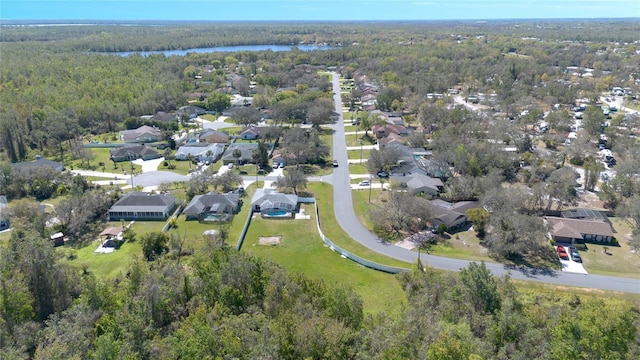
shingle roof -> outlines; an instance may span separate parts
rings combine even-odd
[[[195,216],[205,211],[223,212],[228,207],[230,212],[237,208],[240,199],[240,195],[235,193],[229,194],[219,194],[211,192],[203,195],[196,195],[182,212],[189,216]]]
[[[595,235],[611,237],[614,236],[612,227],[608,222],[593,220],[573,219],[548,216],[544,218],[551,224],[551,233],[553,236],[566,237],[570,237],[578,239],[581,239],[583,235]],[[574,236],[577,234],[582,235],[580,236]]]
[[[111,207],[110,212],[138,212],[142,211],[155,212],[162,212],[168,208],[172,207],[175,203],[175,199],[173,196],[164,194],[154,194],[142,192],[132,192],[125,195]]]
[[[252,199],[251,204],[252,208],[256,205],[260,206],[261,209],[268,208],[278,207],[283,208],[294,208],[297,204],[298,200],[298,196],[293,194],[285,194],[276,192],[274,189],[257,189]]]

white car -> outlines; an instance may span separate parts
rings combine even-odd
[[[360,186],[370,186],[370,181],[368,180],[364,180],[360,182],[359,185]]]
[[[228,169],[233,169],[234,168],[234,164],[233,163],[229,163],[228,165]]]

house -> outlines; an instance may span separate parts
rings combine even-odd
[[[198,142],[215,143],[220,143],[225,144],[229,143],[230,137],[227,133],[212,129],[206,129],[198,134]]]
[[[242,205],[242,201],[238,193],[219,194],[211,192],[203,195],[196,195],[182,212],[186,216],[186,220],[197,220],[202,222],[217,221],[215,222],[228,221],[232,219],[233,215],[237,213]]]
[[[232,143],[227,149],[224,153],[222,157],[223,164],[235,163],[244,164],[253,162],[253,153],[258,149],[258,143]],[[234,154],[238,149],[240,153],[240,157],[235,157]]]
[[[410,134],[410,132],[407,128],[402,125],[390,124],[384,124],[382,125],[374,125],[370,128],[377,138],[383,138],[393,134],[400,136],[406,136]]]
[[[40,167],[48,167],[53,169],[56,171],[61,172],[65,170],[64,164],[44,158],[40,157],[40,155],[36,155],[36,161],[26,162],[13,163],[12,166],[14,170],[35,168]]]
[[[176,201],[174,197],[167,194],[156,194],[141,192],[130,192],[125,195],[109,209],[109,215],[110,221],[131,220],[166,220],[176,207]]]
[[[0,231],[5,230],[10,228],[10,219],[8,207],[8,202],[6,196],[2,195],[0,195]]]
[[[176,112],[177,116],[181,117],[184,115],[188,116],[189,119],[193,119],[197,117],[206,113],[205,109],[202,108],[197,106],[191,105],[186,105],[188,106],[183,106],[179,108]]]
[[[225,144],[192,143],[188,143],[178,148],[174,159],[182,161],[187,160],[190,158],[198,161],[205,162],[207,161],[214,162],[221,157],[224,152],[225,148]]]
[[[297,211],[298,203],[298,196],[293,194],[285,194],[276,192],[274,189],[266,189],[257,189],[251,201],[251,207],[252,211],[260,213],[263,218],[292,218]]]
[[[440,224],[444,224],[449,232],[464,228],[469,222],[466,213],[467,210],[480,207],[478,203],[474,201],[464,201],[453,203],[439,199],[431,200],[434,217],[431,224],[435,227],[439,226]]]
[[[391,144],[404,144],[404,143],[406,139],[403,137],[394,133],[392,133],[388,135],[388,136],[380,138],[377,139],[377,143],[379,147],[379,148],[383,148]]]
[[[110,156],[112,161],[116,162],[129,161],[137,159],[149,160],[159,158],[160,154],[154,149],[150,147],[145,145],[135,144],[131,143],[120,147],[114,148],[110,150]]]
[[[120,132],[120,139],[126,143],[145,143],[161,141],[163,137],[162,131],[158,128],[144,125],[136,129],[129,130],[125,130]]]
[[[258,139],[259,135],[259,132],[254,128],[256,127],[249,127],[243,129],[239,137],[243,140],[254,140]]]
[[[410,175],[404,176],[393,176],[392,179],[397,182],[411,190],[415,194],[422,194],[435,195],[439,193],[442,189],[444,185],[439,178],[432,178],[428,176],[421,173],[415,173]]]
[[[152,115],[151,120],[155,121],[166,122],[176,121],[178,118],[175,114],[168,113],[160,111],[153,116]]]
[[[557,242],[568,243],[583,242],[610,243],[614,236],[613,231],[610,223],[606,221],[585,219],[577,219],[546,216],[545,221],[549,224],[551,237]]]

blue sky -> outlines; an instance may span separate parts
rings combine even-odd
[[[7,20],[206,20],[217,21],[260,20],[422,20],[463,19],[542,19],[565,18],[621,18],[640,17],[640,0],[0,0],[0,19]]]

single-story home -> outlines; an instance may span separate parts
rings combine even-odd
[[[198,134],[198,142],[217,143],[222,143],[224,144],[229,143],[230,137],[227,133],[220,131],[212,129],[206,129]]]
[[[565,243],[583,242],[610,243],[614,236],[610,222],[598,220],[576,219],[558,217],[546,216],[544,220],[549,224],[551,236],[555,241]]]
[[[414,174],[403,176],[393,176],[391,179],[405,186],[409,189],[415,194],[424,194],[435,195],[439,193],[442,189],[444,185],[439,178],[432,178],[428,176],[421,173],[412,173]]]
[[[208,161],[213,162],[220,158],[220,156],[224,153],[225,145],[217,143],[212,144],[206,143],[188,143],[178,148],[178,149],[175,155],[175,160],[188,160],[189,156],[196,160],[201,161]]]
[[[253,162],[253,154],[258,148],[258,143],[233,143],[227,148],[222,157],[223,164],[235,163],[244,164]],[[240,151],[240,157],[234,157],[234,153],[236,149]]]
[[[6,196],[2,195],[0,195],[0,231],[5,230],[10,228],[10,218],[8,208],[8,202]]]
[[[117,162],[134,160],[139,158],[145,160],[155,159],[160,157],[160,154],[154,149],[150,147],[145,145],[136,144],[130,143],[132,144],[126,144],[120,147],[114,148],[110,150],[110,156],[112,161]]]
[[[377,125],[373,125],[371,128],[372,131],[377,138],[383,138],[389,136],[390,134],[394,134],[402,136],[406,136],[410,134],[410,132],[405,126],[401,125],[392,124],[386,123],[388,124]]]
[[[163,134],[161,130],[155,127],[144,125],[136,129],[129,130],[125,130],[120,132],[120,139],[126,143],[145,143],[156,142],[162,140]]]
[[[243,129],[239,137],[244,140],[255,140],[259,138],[259,132],[254,128],[256,127],[249,127]]]
[[[125,195],[109,209],[109,215],[110,221],[131,220],[166,220],[176,207],[176,201],[173,196],[166,194],[157,194],[141,192],[130,192]]]
[[[431,199],[432,209],[434,213],[434,217],[431,224],[436,227],[442,224],[446,225],[449,232],[457,230],[462,228],[469,223],[466,213],[467,210],[480,207],[478,203],[474,201],[462,201],[454,203],[448,202],[441,199],[436,199],[432,200]]]
[[[36,155],[36,161],[30,161],[15,163],[12,164],[13,169],[25,169],[37,167],[49,167],[57,171],[61,172],[65,170],[64,164],[55,161],[40,157],[40,155]]]
[[[252,211],[261,213],[262,218],[292,218],[297,211],[298,205],[298,196],[293,194],[288,194],[280,193],[273,189],[257,189],[251,201],[251,207]]]
[[[237,213],[242,205],[242,201],[238,193],[219,194],[211,192],[206,194],[194,196],[190,202],[182,212],[186,216],[186,220],[196,220],[204,222],[215,221],[215,222],[228,221],[232,219],[233,215]]]
[[[167,122],[176,121],[178,118],[176,114],[168,113],[160,111],[154,115],[150,118],[151,120],[163,122]]]
[[[197,117],[206,113],[205,109],[202,108],[197,106],[191,105],[186,105],[188,106],[183,106],[179,108],[176,112],[177,115],[181,117],[182,115],[186,115],[190,118],[188,119],[193,119]]]

